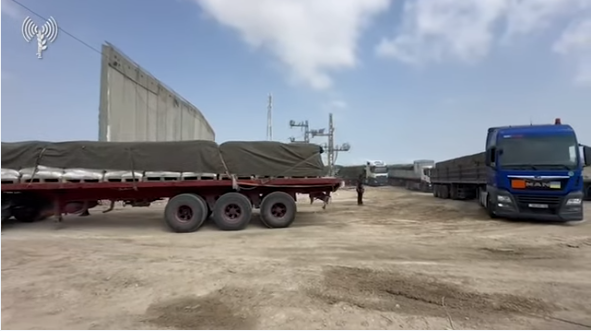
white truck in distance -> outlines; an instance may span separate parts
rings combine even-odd
[[[415,160],[412,164],[388,165],[388,176],[390,185],[401,186],[411,190],[426,192],[431,192],[430,170],[434,167],[435,162],[432,160]]]
[[[372,160],[366,162],[366,185],[371,186],[384,186],[388,184],[388,169],[386,165],[383,161],[379,160]]]

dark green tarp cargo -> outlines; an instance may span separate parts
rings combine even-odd
[[[337,177],[348,180],[354,180],[358,179],[360,175],[366,176],[365,175],[365,169],[366,167],[362,165],[357,165],[359,166],[344,166],[340,168],[336,174]]]
[[[250,176],[254,175],[279,177],[277,176],[294,177],[318,177],[324,175],[324,167],[321,156],[323,150],[319,145],[311,144],[293,143],[287,144],[270,141],[260,141],[250,142],[233,141],[223,143],[219,146],[222,156],[230,173],[240,176]]]
[[[59,168],[74,168],[116,170],[163,171],[218,173],[225,173],[217,144],[210,141],[149,142],[99,142],[95,141],[47,142],[36,142],[2,143],[2,168],[19,169],[40,165]]]
[[[325,173],[321,157],[322,147],[312,144],[287,144],[266,141],[254,142],[229,142],[218,145],[211,141],[140,142],[104,142],[90,141],[52,142],[30,141],[28,142],[2,143],[2,168],[19,170],[39,165],[58,168],[73,168],[115,170],[198,172],[224,174],[228,169],[228,173],[243,176],[263,176],[308,177],[321,176]]]

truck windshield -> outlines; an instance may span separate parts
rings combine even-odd
[[[387,167],[377,166],[372,166],[371,169],[373,173],[378,174],[383,174],[388,172],[388,171]]]
[[[578,147],[575,137],[570,135],[563,135],[559,136],[515,136],[501,139],[499,146],[502,148],[502,154],[499,159],[501,168],[518,168],[527,167],[535,169],[539,167],[546,168],[575,168],[578,164]]]

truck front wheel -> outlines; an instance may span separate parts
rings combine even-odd
[[[488,197],[486,203],[486,208],[488,216],[492,219],[496,219],[499,217],[495,214],[494,209],[494,204],[491,202],[490,197]]]
[[[297,208],[296,203],[292,196],[284,192],[274,192],[269,194],[262,200],[260,208],[260,214],[262,222],[264,225],[270,228],[286,228],[290,226],[295,219]]]

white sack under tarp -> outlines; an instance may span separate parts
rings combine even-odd
[[[159,171],[146,171],[143,177],[147,180],[168,180],[177,179],[177,180],[181,178],[181,172]]]
[[[101,181],[103,178],[103,171],[101,170],[86,169],[72,168],[63,169],[64,171],[62,178],[65,180],[96,180]]]
[[[53,168],[40,165],[37,169],[36,173],[34,167],[21,169],[19,172],[21,175],[21,180],[26,181],[30,180],[31,178],[42,179],[61,179],[63,175],[64,170],[59,168]],[[34,177],[32,176],[34,172]]]
[[[208,173],[190,172],[185,172],[181,173],[181,179],[184,180],[191,180],[203,178],[207,178],[208,179],[217,177],[216,176],[216,174],[212,173]]]
[[[1,171],[1,179],[4,183],[4,181],[9,181],[16,182],[18,181],[20,177],[20,173],[16,170],[12,169],[6,169],[2,168]]]
[[[114,181],[112,180],[119,181],[131,181],[135,179],[137,181],[141,181],[143,176],[143,172],[137,171],[106,171],[104,175],[104,181]]]

